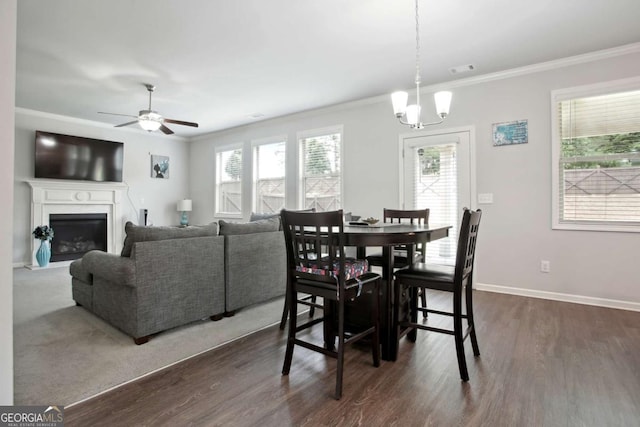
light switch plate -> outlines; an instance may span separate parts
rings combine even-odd
[[[491,193],[479,193],[478,196],[478,203],[481,204],[492,204],[493,202],[493,194]]]

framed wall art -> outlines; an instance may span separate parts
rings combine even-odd
[[[493,146],[499,146],[529,143],[528,142],[528,120],[518,120],[516,121],[497,123],[493,123],[492,127]]]
[[[151,154],[151,178],[167,179],[169,178],[170,170],[170,160],[168,156],[156,155]]]

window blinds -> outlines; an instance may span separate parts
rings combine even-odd
[[[564,223],[619,224],[640,225],[640,91],[630,91],[618,93],[565,100],[558,103],[558,114],[561,142],[558,170],[559,176],[559,220]]]
[[[445,263],[451,265],[455,264],[455,251],[459,226],[458,187],[458,176],[456,155],[457,143],[445,143],[447,144],[413,147],[414,169],[414,205],[416,209],[430,208],[429,224],[453,224],[449,238],[427,243],[426,256],[429,262]]]

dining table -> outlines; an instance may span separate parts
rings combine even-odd
[[[394,247],[400,245],[411,245],[419,243],[425,244],[440,239],[448,237],[452,225],[434,225],[430,224],[420,225],[400,223],[380,223],[369,225],[354,225],[346,223],[344,227],[345,246],[357,247],[357,258],[362,259],[366,258],[366,248],[381,247],[384,260],[382,268],[382,285],[380,295],[380,330],[381,356],[383,360],[394,360],[397,353],[398,332],[393,320],[394,310],[394,304],[400,304],[393,300],[393,273]],[[351,306],[351,313],[358,313],[360,309]],[[366,317],[365,313],[361,313],[360,317]]]

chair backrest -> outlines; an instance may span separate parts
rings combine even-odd
[[[408,210],[404,210],[390,209],[384,208],[383,213],[383,223],[394,223],[408,222],[405,220],[409,220],[409,223],[421,225],[428,224],[429,214],[429,209]]]
[[[281,210],[281,216],[286,245],[288,267],[291,277],[335,284],[338,282],[344,284],[345,278],[344,233],[343,214],[342,210],[327,212],[305,212]],[[339,272],[336,277],[334,270]]]
[[[479,226],[482,211],[478,209],[474,211],[464,207],[462,222],[460,230],[458,243],[454,281],[457,285],[461,285],[465,284],[469,286],[473,271],[476,245]]]

